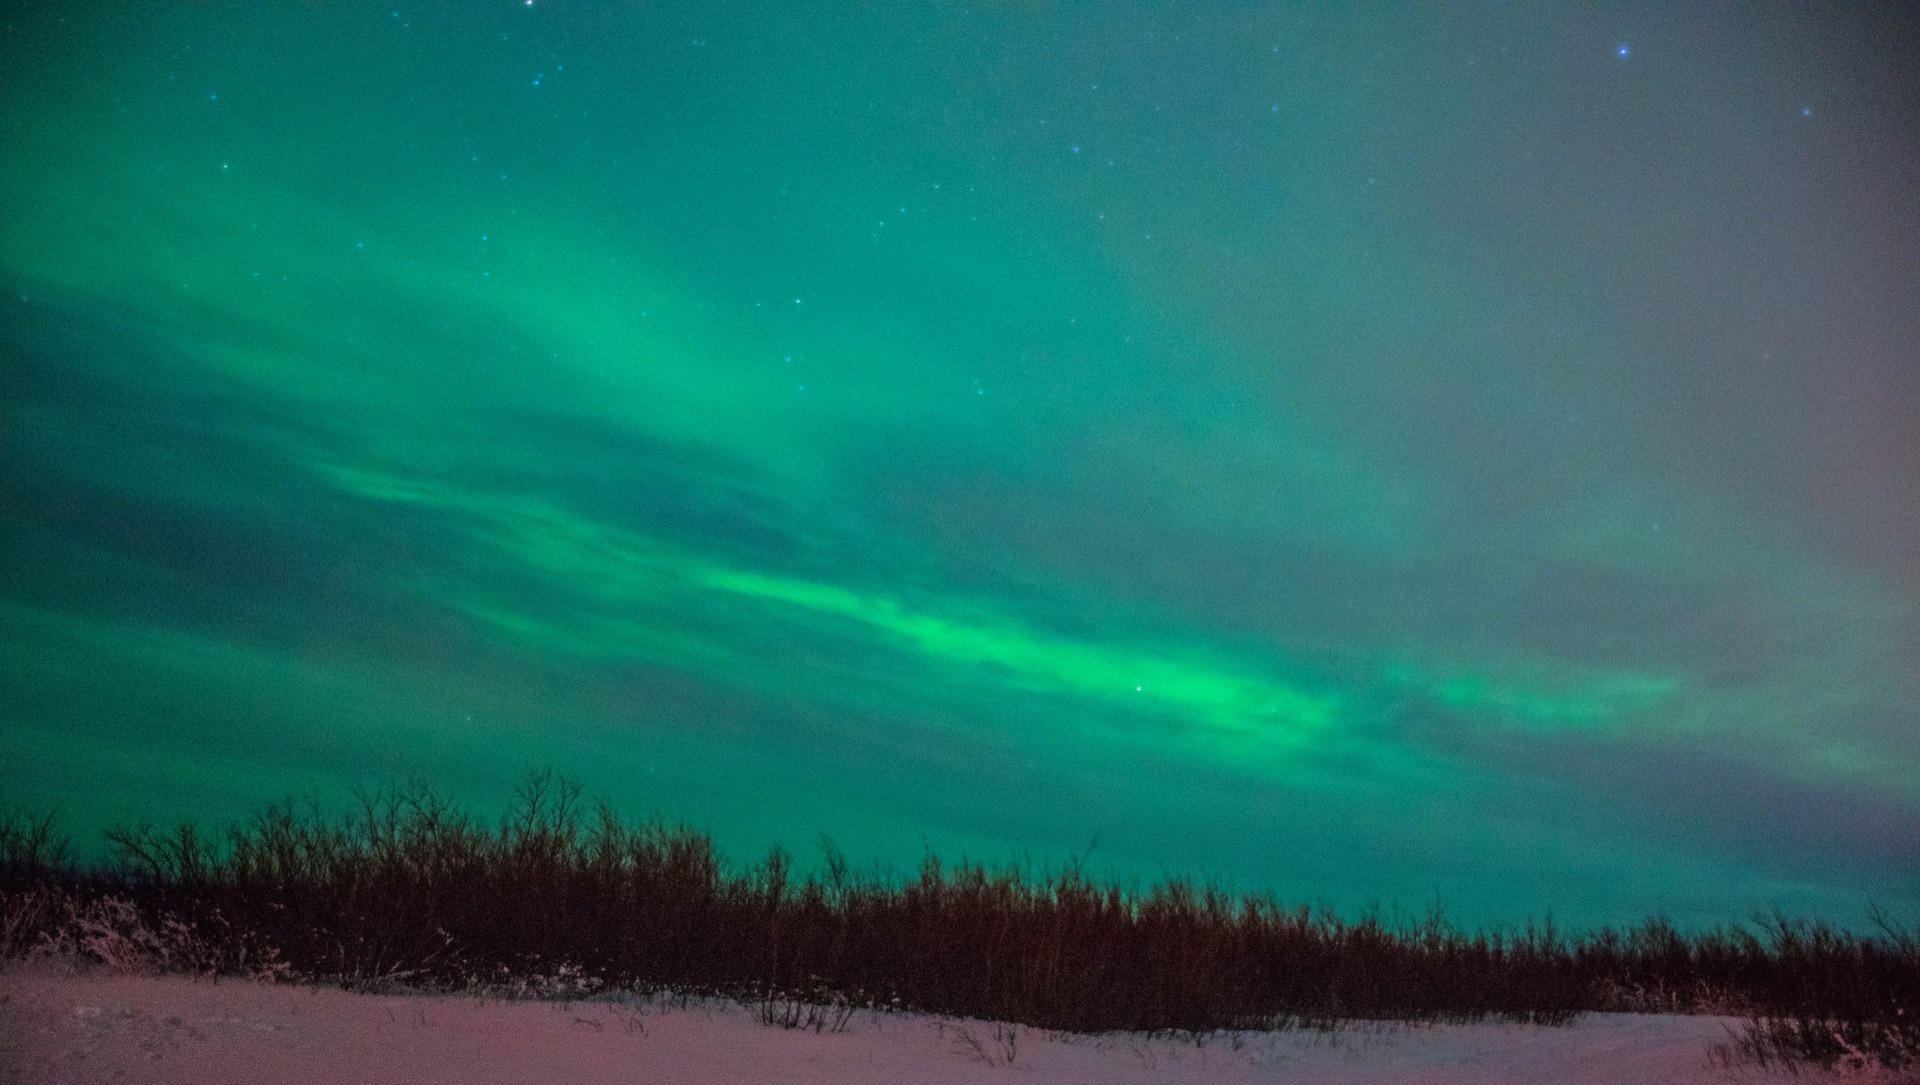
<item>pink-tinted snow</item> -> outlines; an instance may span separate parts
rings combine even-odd
[[[1731,1073],[1711,1066],[1708,1048],[1738,1022],[1716,1017],[1589,1015],[1567,1029],[1495,1024],[1380,1031],[1264,1034],[1204,1043],[1126,1036],[1052,1036],[1037,1030],[913,1016],[858,1015],[838,1034],[764,1026],[749,1009],[720,1003],[677,1009],[599,1001],[563,1003],[361,994],[311,987],[95,974],[17,967],[0,975],[0,1081],[41,1084],[121,1081],[211,1085],[267,1083],[555,1083],[925,1085],[1002,1082],[1120,1085],[1127,1083],[1429,1083],[1433,1085],[1623,1085],[1772,1080],[1750,1069]]]

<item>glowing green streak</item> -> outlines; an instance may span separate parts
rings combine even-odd
[[[896,646],[926,659],[959,663],[1019,691],[1094,699],[1134,711],[1163,713],[1203,729],[1214,738],[1296,747],[1335,728],[1346,705],[1341,695],[1169,658],[1155,651],[1102,645],[1049,636],[953,599],[948,605],[915,610],[888,596],[865,594],[841,586],[735,568],[667,548],[651,540],[596,525],[535,500],[469,494],[378,474],[329,468],[336,481],[362,496],[464,511],[482,519],[488,539],[580,591],[591,585],[611,604],[686,594],[754,599],[833,618],[885,635]],[[1612,728],[1667,702],[1679,692],[1682,683],[1671,677],[1549,667],[1497,675],[1467,664],[1425,667],[1402,663],[1383,668],[1382,677],[1389,686],[1414,689],[1433,701],[1481,720],[1535,732]],[[496,624],[528,633],[530,618],[507,623],[493,607]],[[606,631],[626,627],[628,643],[639,630],[628,622],[612,619]],[[967,620],[942,615],[969,612]]]
[[[1296,747],[1338,723],[1343,699],[1335,693],[1311,692],[1283,682],[1170,659],[1147,650],[1108,647],[1031,632],[1010,619],[989,614],[964,621],[910,608],[887,596],[864,595],[836,585],[743,570],[709,561],[634,535],[587,522],[543,502],[497,495],[479,495],[356,469],[324,465],[318,468],[341,488],[364,497],[464,513],[483,523],[482,537],[562,581],[575,592],[595,591],[609,607],[685,593],[757,600],[840,619],[887,636],[895,646],[925,658],[963,664],[1021,691],[1092,698],[1134,710],[1166,713],[1225,737]],[[511,632],[555,642],[572,641],[538,621],[493,603],[464,605],[466,610]],[[945,609],[981,612],[956,601]]]
[[[1291,743],[1333,725],[1340,705],[1338,695],[1309,693],[1284,684],[1239,676],[1149,655],[1042,636],[1002,621],[963,623],[909,610],[890,598],[863,596],[836,586],[716,568],[704,580],[722,591],[775,600],[812,611],[848,618],[899,637],[925,655],[1002,669],[1017,687],[1037,691],[1059,691],[1140,705],[1142,700],[1180,711],[1213,727]]]
[[[1384,668],[1383,677],[1392,685],[1415,689],[1444,707],[1473,714],[1477,719],[1537,733],[1568,729],[1595,730],[1615,727],[1670,701],[1682,690],[1679,678],[1601,670],[1537,665],[1532,668],[1509,665],[1501,668],[1509,673],[1495,675],[1467,664],[1425,669],[1402,663]]]

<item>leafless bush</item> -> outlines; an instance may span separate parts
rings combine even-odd
[[[1469,1021],[1490,1017],[1557,1025],[1584,1011],[1737,1012],[1771,1020],[1889,1022],[1896,1008],[1920,1006],[1920,944],[1892,927],[1872,938],[1770,916],[1748,927],[1685,935],[1663,919],[1570,937],[1549,921],[1467,935],[1436,910],[1417,922],[1388,924],[1375,911],[1353,920],[1175,879],[1137,892],[1095,882],[1077,865],[1050,872],[928,860],[906,880],[856,874],[829,845],[823,875],[801,877],[781,851],[747,867],[729,867],[705,835],[655,822],[627,823],[603,805],[587,807],[573,785],[535,774],[497,824],[482,824],[422,786],[366,793],[344,818],[283,802],[219,834],[141,826],[115,831],[113,864],[84,874],[55,861],[50,824],[0,821],[0,935],[15,956],[45,935],[97,960],[226,975],[273,970],[368,990],[404,986],[519,998],[575,998],[612,991],[737,999],[784,1028],[837,1028],[858,1007],[919,1011],[1067,1032],[1143,1031],[1187,1035],[1372,1021]],[[1861,1051],[1879,1051],[1881,1032],[1859,1032]],[[49,886],[69,895],[73,911],[41,894]]]
[[[1728,1069],[1750,1065],[1766,1069],[1777,1067],[1797,1076],[1807,1067],[1894,1085],[1920,1085],[1920,1029],[1900,1015],[1891,1020],[1847,1020],[1806,1016],[1755,1016],[1737,1033],[1730,1032],[1729,1041],[1714,1046],[1713,1061]]]
[[[291,979],[291,969],[270,946],[263,948],[257,936],[235,932],[223,922],[214,937],[204,935],[199,925],[170,914],[149,918],[131,898],[109,895],[86,898],[50,885],[0,895],[0,929],[4,929],[6,956],[17,958],[64,958],[116,974],[151,974],[184,973],[239,976],[266,981]]]
[[[1012,1066],[1017,1057],[1018,1043],[1018,1026],[995,1023],[991,1036],[986,1036],[984,1024],[979,1026],[981,1031],[976,1035],[975,1026],[966,1024],[952,1026],[955,1037],[953,1047],[956,1052],[973,1061],[996,1066]]]
[[[43,941],[68,915],[69,899],[65,893],[49,884],[22,889],[0,890],[0,960],[26,957],[42,945]]]

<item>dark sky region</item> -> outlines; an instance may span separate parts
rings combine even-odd
[[[490,812],[526,769],[550,765],[632,813],[687,820],[744,860],[779,842],[808,858],[824,831],[859,859],[913,870],[924,850],[1047,863],[1093,849],[1090,869],[1125,878],[1186,871],[1341,909],[1442,900],[1456,920],[1738,922],[1766,905],[1863,924],[1866,903],[1920,909],[1920,37],[1897,5],[1718,5],[776,4],[555,0],[391,5],[256,1],[10,5],[0,35],[0,789],[85,834],[119,819],[239,816],[289,792],[329,796],[417,775]]]

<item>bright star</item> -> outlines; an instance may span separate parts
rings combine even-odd
[[[1621,58],[1627,58],[1630,54],[1630,47],[1625,44],[1617,45],[1616,55]]]

